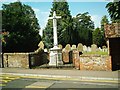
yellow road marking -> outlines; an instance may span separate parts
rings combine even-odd
[[[15,79],[19,79],[21,77],[19,76],[12,76],[7,75],[0,77],[2,79],[12,79],[10,80]]]
[[[25,78],[34,78],[43,79],[56,80],[69,80],[82,81],[87,81],[90,82],[88,81],[93,82],[107,82],[118,83],[118,81],[110,80],[85,80],[73,78],[62,78],[58,77],[58,78],[53,77],[49,77],[39,76],[21,76],[15,75],[11,75],[1,74],[5,76],[3,77],[7,76],[7,78],[10,78],[10,76],[13,77],[13,76],[15,77],[10,79],[12,79]],[[1,77],[0,76],[0,78],[1,78]]]
[[[0,80],[1,82],[5,82],[6,83],[12,81],[10,80]]]
[[[17,78],[12,79],[14,78],[10,79],[12,78],[5,79],[7,78],[5,78],[1,80],[0,81],[5,80],[11,81],[16,79]]]
[[[12,76],[6,75],[8,76],[1,76],[4,77],[15,78],[19,78],[21,76]]]
[[[10,78],[14,77],[18,77],[19,78],[21,76],[15,75],[14,75],[2,74],[0,77],[12,77]]]
[[[19,79],[19,77],[6,77],[3,79]]]
[[[0,84],[0,86],[6,86],[6,84]]]
[[[48,88],[45,86],[27,86],[24,88]]]
[[[86,81],[90,82],[88,81],[93,82],[107,82],[118,83],[118,81],[108,80],[82,80],[81,78],[81,80],[73,78],[50,78],[44,77],[40,76],[42,77],[38,76],[39,77],[31,76],[26,77],[28,76],[22,76],[22,77],[26,78],[24,77],[29,78],[36,78],[43,79],[56,80],[69,80],[82,81]]]
[[[81,79],[71,78],[56,78],[52,77],[54,78],[48,77],[49,78],[42,76],[44,77],[40,76],[21,76],[21,78],[34,78],[43,79],[56,80],[69,80],[82,81],[86,81],[90,82],[88,81],[93,82],[107,82],[118,83],[118,81],[108,80],[81,80],[83,79],[79,80]]]
[[[110,80],[109,81],[105,80],[82,80],[80,81],[85,81],[90,82],[88,81],[93,82],[103,82],[114,83],[118,83],[118,81],[114,81]]]

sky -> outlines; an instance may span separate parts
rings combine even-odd
[[[100,23],[101,19],[104,15],[108,16],[109,19],[109,15],[106,8],[105,7],[107,3],[111,1],[112,0],[88,0],[84,1],[80,0],[82,1],[79,0],[75,1],[77,0],[72,1],[74,0],[69,1],[71,0],[67,0],[69,5],[69,9],[71,13],[71,14],[73,17],[77,15],[79,13],[81,13],[88,12],[91,17],[92,21],[94,21],[95,27],[95,28],[100,27]],[[52,7],[52,0],[48,0],[50,1],[46,0],[42,1],[43,0],[25,0],[27,1],[19,0],[24,4],[26,4],[32,7],[35,12],[36,16],[38,20],[38,22],[41,28],[40,33],[41,35],[42,33],[42,29],[44,29],[46,25],[50,12],[50,11]],[[18,1],[16,0],[0,0],[1,1],[3,1],[0,4],[0,9],[2,9],[1,7],[3,3],[8,3]]]

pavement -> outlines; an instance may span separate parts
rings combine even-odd
[[[88,81],[103,82],[119,83],[120,83],[119,80],[120,80],[119,73],[120,75],[120,70],[114,71],[87,71],[72,69],[52,69],[54,68],[50,69],[51,68],[47,69],[32,69],[16,68],[0,68],[1,73],[0,74],[7,75],[16,75],[25,77],[34,78],[42,78],[53,79],[68,80],[83,81]]]

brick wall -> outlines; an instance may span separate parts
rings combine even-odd
[[[30,68],[37,66],[43,65],[44,64],[48,64],[49,62],[49,53],[47,53],[43,52],[39,54],[35,53],[30,53],[30,61],[29,59],[30,63]]]
[[[107,70],[112,70],[111,65],[111,56],[103,55],[81,55],[80,58],[80,70],[104,70],[109,71]]]
[[[4,53],[3,56],[3,61],[4,65],[3,63],[4,67],[10,67],[25,68],[31,68],[37,66],[44,65],[42,64],[47,64],[49,61],[49,57],[48,53],[42,52],[38,54],[38,53],[33,52],[31,53]]]
[[[49,62],[49,55],[48,53],[44,53],[39,55],[40,54],[30,53],[4,53],[3,55],[4,67],[15,67],[26,68],[30,68],[32,66],[38,66]],[[76,69],[85,70],[104,70],[109,71],[107,70],[112,70],[111,60],[111,56],[103,55],[80,55],[80,57],[78,52],[73,52],[72,58],[73,62],[74,65]]]
[[[4,67],[16,67],[29,68],[29,53],[4,53],[3,55]]]

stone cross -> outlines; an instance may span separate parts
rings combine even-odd
[[[53,15],[53,17],[49,17],[49,19],[53,19],[53,35],[54,43],[54,47],[57,46],[58,46],[57,33],[57,20],[55,20],[62,17],[60,16],[56,16],[56,12],[54,10]]]

